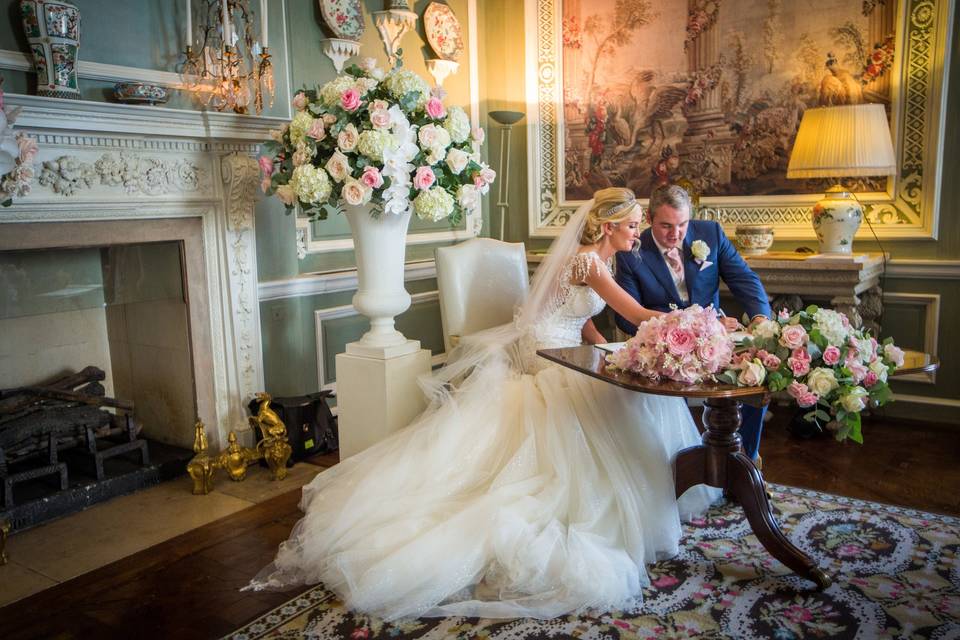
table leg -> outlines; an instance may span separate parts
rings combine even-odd
[[[762,475],[753,464],[740,450],[740,437],[737,431],[741,423],[740,402],[729,397],[706,400],[703,419],[706,428],[702,444],[678,452],[675,464],[676,493],[678,497],[689,488],[698,484],[706,484],[723,489],[740,503],[752,529],[763,546],[778,560],[798,574],[814,582],[823,590],[831,584],[830,578],[816,566],[812,559],[791,543],[779,528],[764,489]]]

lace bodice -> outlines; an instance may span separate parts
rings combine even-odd
[[[593,251],[575,254],[561,272],[557,292],[550,312],[525,332],[520,342],[522,367],[525,372],[534,373],[544,368],[549,363],[535,354],[537,349],[577,346],[582,343],[581,332],[585,322],[605,309],[605,302],[591,287],[583,283],[590,273],[600,269],[610,270],[610,266]]]

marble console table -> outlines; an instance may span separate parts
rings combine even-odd
[[[829,307],[846,314],[854,325],[867,327],[875,335],[880,335],[878,322],[882,309],[882,292],[879,285],[884,269],[884,255],[880,253],[853,254],[850,258],[816,254],[802,254],[791,252],[769,252],[763,255],[745,257],[749,265],[759,276],[772,302],[776,297],[791,295],[799,296],[804,300],[821,301],[828,300]]]

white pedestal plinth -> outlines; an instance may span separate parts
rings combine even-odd
[[[385,359],[346,353],[336,355],[337,398],[340,456],[341,460],[357,453],[382,440],[410,423],[426,406],[426,401],[417,383],[417,377],[430,373],[432,356],[429,350],[421,349],[411,353]]]

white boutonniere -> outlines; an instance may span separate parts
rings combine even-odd
[[[713,265],[713,263],[705,259],[710,256],[711,250],[707,243],[702,240],[695,240],[691,246],[691,251],[696,263],[700,265],[700,269],[701,271]]]

